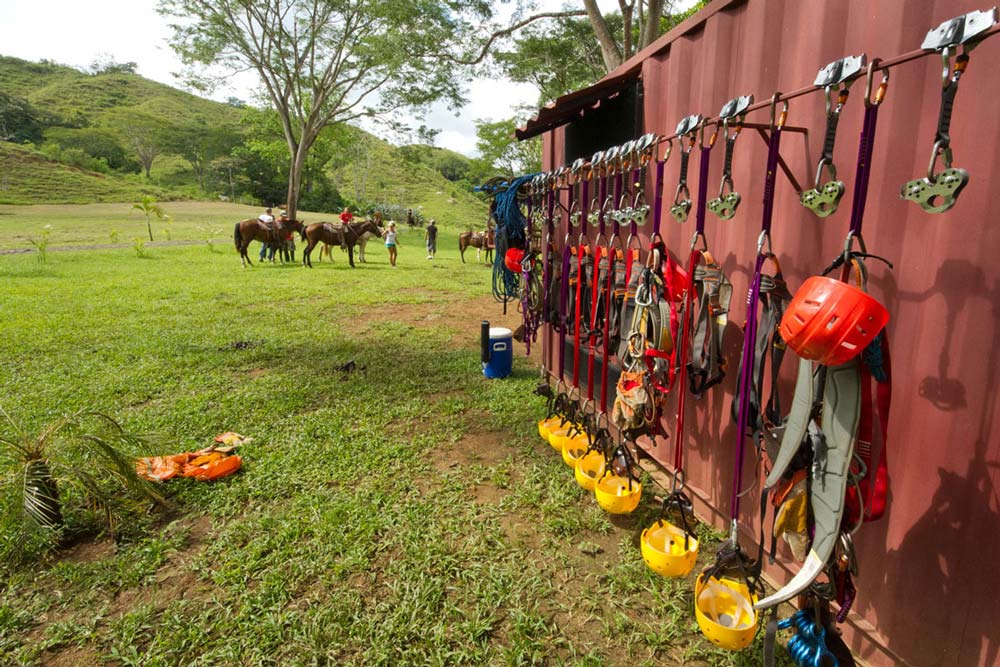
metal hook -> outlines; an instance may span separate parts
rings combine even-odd
[[[876,92],[874,102],[871,98],[871,91],[874,73],[881,62],[877,57],[869,63],[866,74],[865,97],[865,106],[867,107],[880,105],[884,99],[889,81],[890,71],[888,68],[881,68],[882,80]]]
[[[787,100],[783,101],[783,107],[781,113],[777,117],[777,123],[776,120],[776,111],[778,102],[781,101],[782,93],[776,91],[771,98],[770,111],[770,128],[772,131],[783,126],[787,117],[788,105]]]

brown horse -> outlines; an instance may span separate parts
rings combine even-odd
[[[308,242],[303,252],[303,265],[312,268],[310,255],[316,245],[322,242],[329,245],[346,246],[348,253],[350,266],[354,269],[354,247],[367,235],[381,236],[381,229],[369,220],[357,223],[339,224],[324,222],[310,224],[303,230],[303,239]]]
[[[489,230],[486,232],[465,232],[459,235],[459,248],[462,261],[465,264],[464,253],[469,246],[477,248],[477,260],[479,259],[481,250],[485,250],[485,259],[487,263],[491,263],[493,254],[494,242],[493,231]]]
[[[381,215],[377,214],[371,219],[378,228],[379,234],[369,231],[362,233],[357,243],[358,259],[361,263],[367,263],[365,253],[367,242],[373,238],[380,238],[384,233],[384,225]],[[324,254],[333,262],[334,261],[331,253],[333,246],[324,242],[319,253],[319,260],[322,261]]]
[[[273,243],[284,239],[289,230],[299,232],[304,243],[306,239],[303,222],[296,220],[275,220],[273,229],[269,228],[266,224],[257,219],[246,219],[235,224],[234,231],[234,241],[236,249],[240,254],[242,265],[244,269],[248,264],[252,265],[247,253],[250,242],[257,240],[263,243]]]

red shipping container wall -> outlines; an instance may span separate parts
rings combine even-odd
[[[881,521],[864,525],[855,538],[861,570],[856,603],[844,634],[857,656],[872,665],[993,666],[1000,664],[1000,583],[995,568],[1000,562],[1000,427],[994,420],[1000,405],[1000,223],[1000,169],[1000,36],[979,44],[959,85],[951,130],[954,165],[969,170],[970,181],[953,210],[933,216],[899,197],[901,185],[926,173],[940,105],[942,62],[935,54],[894,68],[878,124],[864,231],[869,250],[894,262],[894,270],[871,260],[870,292],[889,309],[894,378],[889,451],[891,505]],[[927,30],[959,14],[988,7],[972,0],[717,0],[618,70],[619,74],[641,62],[646,132],[671,134],[680,118],[693,112],[713,117],[728,99],[752,92],[758,101],[811,84],[821,66],[844,56],[863,53],[885,59],[919,48]],[[744,201],[734,220],[721,221],[709,213],[706,226],[707,243],[735,287],[725,345],[730,368],[725,382],[701,399],[689,399],[685,445],[687,478],[703,517],[723,529],[728,522],[736,430],[729,413],[737,372],[747,289],[760,229],[766,146],[755,131],[745,130],[735,146],[733,180]],[[855,83],[840,122],[834,161],[847,190],[836,213],[822,221],[801,206],[789,181],[779,173],[772,241],[791,291],[824,268],[842,250],[849,223],[864,94],[864,79]],[[802,185],[810,188],[824,135],[824,96],[818,92],[790,101],[787,125],[808,127],[808,135],[785,133],[781,153]],[[678,179],[677,143],[665,173],[662,234],[675,257],[686,263],[695,216],[679,225],[668,214]],[[741,502],[745,546],[756,537],[759,485]],[[544,134],[545,170],[563,164],[564,127]],[[712,155],[708,197],[715,197],[721,176],[724,146],[720,136]],[[673,459],[673,442],[662,438],[649,452],[667,466]],[[790,399],[796,361],[789,355],[782,372],[782,395]],[[693,200],[698,190],[698,150],[694,150],[688,177]],[[665,409],[667,430],[672,430],[677,397],[671,397]],[[768,568],[773,581],[787,581],[789,569]],[[749,454],[744,475],[747,487],[754,478],[753,456]],[[750,114],[747,122],[768,123],[767,109]],[[789,553],[779,547],[779,560],[788,565]],[[561,248],[565,225],[555,240]]]

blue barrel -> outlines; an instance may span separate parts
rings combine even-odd
[[[483,372],[486,378],[495,379],[507,377],[512,372],[513,350],[513,339],[511,330],[503,327],[489,327],[489,360],[483,363]]]

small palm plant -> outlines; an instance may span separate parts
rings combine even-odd
[[[66,503],[70,501],[81,503],[80,509],[90,510],[111,534],[115,534],[120,519],[133,513],[150,501],[162,506],[167,503],[151,483],[137,475],[133,458],[124,449],[134,449],[141,441],[134,436],[128,435],[114,419],[101,413],[90,411],[79,411],[54,421],[36,435],[23,431],[2,407],[0,414],[11,432],[0,434],[0,540],[0,556],[4,560],[55,544],[67,526]]]
[[[152,243],[153,239],[151,228],[151,216],[155,216],[159,219],[163,219],[165,215],[163,209],[158,205],[153,197],[149,195],[144,195],[139,202],[133,205],[133,209],[137,209],[145,214],[149,239]]]

